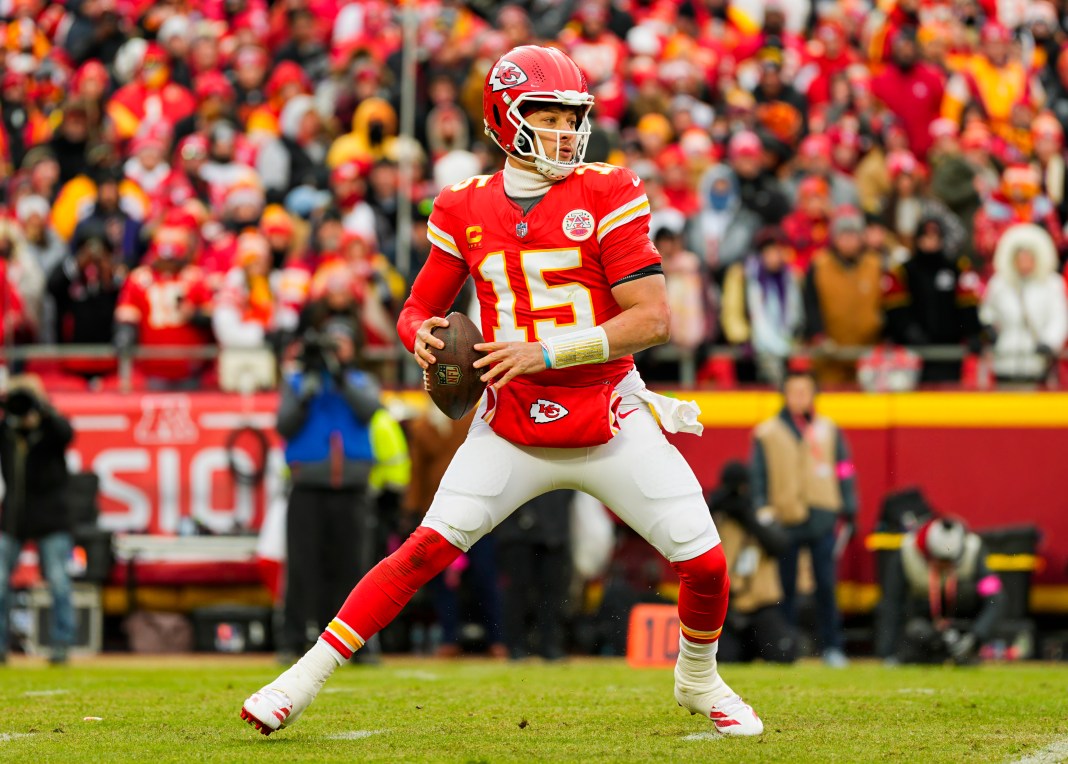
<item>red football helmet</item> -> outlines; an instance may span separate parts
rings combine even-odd
[[[555,48],[528,45],[515,48],[502,56],[489,71],[484,87],[484,122],[486,134],[506,153],[532,166],[543,175],[554,180],[566,177],[582,162],[591,130],[588,116],[594,101],[593,95],[589,93],[585,76],[568,56]],[[525,120],[523,107],[531,102],[577,107],[579,111],[579,122],[575,130],[550,130],[539,127],[537,131]],[[561,159],[559,147],[549,156],[538,133],[553,133],[574,136],[572,157]]]

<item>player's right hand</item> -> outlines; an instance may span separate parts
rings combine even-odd
[[[450,324],[444,317],[432,317],[425,320],[417,331],[414,342],[414,355],[415,359],[422,369],[426,370],[430,364],[436,363],[436,357],[430,352],[429,348],[444,349],[444,341],[432,336],[431,331],[437,327],[446,327]]]

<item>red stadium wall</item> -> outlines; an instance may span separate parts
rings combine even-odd
[[[874,529],[881,500],[889,490],[919,485],[939,510],[959,515],[977,529],[1030,522],[1042,527],[1044,568],[1037,576],[1036,606],[1044,610],[1068,610],[1068,496],[1062,486],[1062,466],[1068,451],[1068,394],[924,393],[901,395],[827,394],[821,398],[820,409],[844,427],[856,462],[861,502],[860,537]],[[182,518],[191,514],[212,528],[259,527],[268,497],[282,490],[274,468],[263,486],[236,485],[229,472],[226,443],[232,430],[249,423],[268,434],[272,467],[281,465],[280,444],[273,430],[276,397],[265,393],[243,402],[236,395],[196,393],[188,395],[55,394],[54,404],[72,418],[78,434],[69,456],[73,467],[94,469],[101,477],[103,523],[116,531],[175,533]],[[699,402],[706,430],[703,437],[673,437],[706,488],[712,487],[724,461],[747,458],[751,427],[779,409],[779,397],[770,393],[680,393]],[[872,603],[873,558],[855,538],[842,565],[844,607],[864,610]],[[243,438],[236,448],[247,469],[261,459],[251,438]],[[417,407],[426,401],[421,393],[403,394]]]

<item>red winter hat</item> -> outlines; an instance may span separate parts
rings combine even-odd
[[[197,100],[203,100],[213,96],[228,100],[233,98],[234,92],[232,85],[221,72],[212,70],[201,73],[195,78],[193,90]]]
[[[918,162],[914,155],[909,151],[899,150],[890,153],[887,159],[887,168],[891,179],[895,179],[902,174],[917,175],[920,171],[920,167]]]
[[[276,66],[266,84],[266,94],[268,98],[274,98],[285,86],[298,83],[306,94],[311,90],[310,83],[303,69],[293,61],[283,61]]]
[[[987,21],[983,26],[980,33],[980,40],[982,43],[995,42],[1010,42],[1012,38],[1010,30],[996,21]]]
[[[763,150],[763,145],[759,137],[755,132],[749,131],[743,131],[734,135],[730,140],[728,146],[728,154],[731,159],[741,158],[747,156],[754,157],[758,157],[762,156]]]
[[[832,154],[832,143],[829,137],[823,134],[811,134],[804,139],[800,145],[799,150],[799,154],[806,158],[819,158],[830,159]]]

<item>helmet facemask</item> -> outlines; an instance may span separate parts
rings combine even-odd
[[[505,150],[487,124],[486,132],[509,155],[530,166],[550,180],[559,180],[568,176],[582,163],[590,135],[592,131],[589,114],[593,104],[593,96],[588,93],[577,91],[545,91],[520,94],[509,106],[504,117],[517,128],[513,151]],[[534,106],[535,110],[557,106],[575,108],[578,112],[578,122],[574,130],[537,127],[528,122],[522,112],[524,106]],[[560,155],[560,137],[573,136],[570,159],[562,159]],[[546,150],[542,138],[543,134],[556,134],[557,139],[556,148],[551,157]]]

